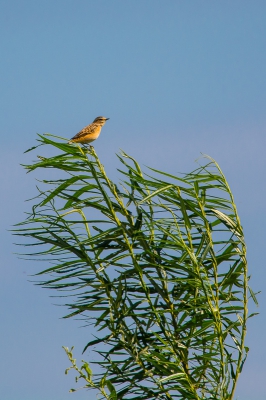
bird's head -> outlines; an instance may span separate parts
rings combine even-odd
[[[98,118],[97,116],[93,122],[94,123],[98,125],[103,126],[109,118],[103,117],[104,116],[99,116]]]

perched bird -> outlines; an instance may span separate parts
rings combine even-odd
[[[75,143],[88,144],[92,142],[97,139],[100,134],[102,126],[104,125],[109,118],[103,117],[104,116],[100,116],[96,118],[95,118],[93,122],[89,125],[85,127],[72,138],[70,140],[68,143]]]

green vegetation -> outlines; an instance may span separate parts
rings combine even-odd
[[[233,399],[236,384],[249,350],[244,344],[248,316],[247,303],[250,295],[256,303],[255,295],[248,286],[248,279],[245,240],[233,196],[221,170],[214,160],[207,158],[207,163],[188,174],[175,176],[151,168],[144,174],[137,162],[125,153],[118,156],[121,166],[121,182],[117,185],[109,179],[93,148],[88,149],[39,135],[40,148],[48,153],[48,147],[57,148],[61,152],[53,157],[38,156],[38,161],[26,166],[27,171],[49,168],[54,179],[43,180],[32,210],[25,221],[17,225],[16,234],[26,238],[25,246],[34,246],[33,258],[50,263],[50,267],[38,273],[41,286],[63,291],[70,311],[66,318],[79,316],[85,319],[93,336],[83,350],[94,349],[99,360],[96,374],[92,373],[90,359],[78,367],[73,357],[73,349],[64,348],[71,363],[70,368],[77,370],[77,379],[84,379],[84,387],[97,389],[103,399],[150,399],[198,399]]]

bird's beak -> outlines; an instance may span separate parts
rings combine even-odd
[[[106,118],[106,120],[109,120],[111,118]]]

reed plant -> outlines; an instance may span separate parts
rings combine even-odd
[[[29,171],[49,169],[51,179],[42,179],[32,209],[23,222],[17,225],[14,233],[26,239],[24,245],[31,248],[28,255],[47,264],[45,269],[36,273],[39,285],[56,290],[64,294],[69,311],[65,318],[76,317],[86,320],[91,337],[83,350],[93,349],[97,354],[97,367],[87,359],[78,367],[73,355],[73,348],[64,347],[70,361],[70,369],[74,369],[86,388],[96,389],[104,400],[133,399],[232,400],[248,351],[245,345],[246,325],[249,317],[247,305],[249,296],[257,303],[255,295],[249,287],[244,234],[231,190],[218,164],[206,156],[192,173],[175,175],[148,167],[144,173],[135,159],[123,152],[118,155],[120,180],[117,184],[109,178],[94,149],[66,143],[55,136],[39,135],[39,149],[46,153],[25,168]],[[56,150],[56,155],[49,156],[49,146]]]

